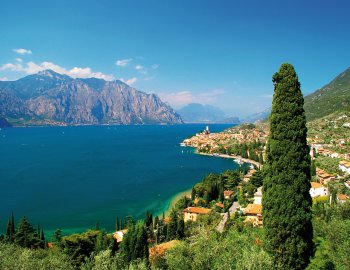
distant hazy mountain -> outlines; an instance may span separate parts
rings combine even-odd
[[[350,68],[348,68],[328,84],[320,89],[309,95],[305,97],[305,102],[304,106],[306,114],[307,120],[311,120],[320,118],[341,110],[350,110]]]
[[[257,113],[255,113],[246,117],[242,120],[240,121],[243,123],[254,123],[260,121],[266,120],[269,116],[271,113],[271,107],[270,107],[261,112]]]
[[[5,118],[1,118],[0,116],[0,128],[11,127],[11,124],[9,123],[8,122]]]
[[[235,124],[239,123],[239,119],[237,117],[233,117],[227,118],[224,112],[218,108],[210,105],[206,105],[195,103],[191,103],[176,111],[180,115],[184,122],[189,123],[222,123]]]
[[[86,79],[74,79],[66,75],[59,74],[51,70],[46,70],[36,74],[27,76],[16,81],[0,81],[0,116],[17,125],[29,124],[51,124],[55,125],[64,124],[76,125],[85,124],[175,124],[182,123],[181,117],[168,105],[161,101],[159,97],[154,94],[147,94],[139,91],[118,80],[114,81],[105,81],[101,79],[92,78]]]

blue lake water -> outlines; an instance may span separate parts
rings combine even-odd
[[[184,139],[204,129],[205,125],[177,125],[173,126],[109,126],[55,127],[17,128],[1,129],[0,134],[0,231],[4,231],[7,220],[13,210],[16,220],[25,215],[32,224],[41,224],[48,233],[60,228],[66,233],[77,232],[94,227],[96,222],[109,231],[114,229],[116,216],[123,217],[130,215],[137,219],[143,217],[146,210],[159,214],[168,208],[171,197],[180,192],[190,188],[204,176],[211,172],[220,172],[238,167],[232,160],[198,155],[194,154],[192,149],[182,147],[178,144]],[[212,131],[220,131],[228,127],[228,125],[210,125]]]

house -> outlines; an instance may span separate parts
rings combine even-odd
[[[262,203],[262,187],[260,187],[256,190],[258,191],[254,193],[254,204],[261,205]]]
[[[350,162],[346,161],[340,161],[339,164],[339,169],[344,172],[350,174]]]
[[[319,168],[316,168],[316,177],[319,182],[324,185],[325,185],[330,181],[334,180],[335,178],[336,177],[323,170]]]
[[[350,188],[350,181],[347,181],[343,184],[348,188]]]
[[[215,206],[220,207],[218,208],[224,209],[224,204],[222,203],[216,203]]]
[[[123,240],[124,235],[126,234],[128,230],[126,229],[122,229],[124,230],[116,231],[117,232],[113,233],[113,238],[118,242],[116,243],[121,243]]]
[[[337,201],[340,203],[345,203],[349,198],[350,197],[344,194],[337,194]]]
[[[224,193],[224,199],[230,199],[233,194],[233,191],[229,190],[225,190]]]
[[[183,211],[184,215],[184,221],[186,222],[190,220],[195,221],[197,220],[198,215],[200,215],[207,214],[211,212],[211,209],[198,207],[188,207]]]
[[[313,198],[321,196],[327,196],[328,194],[328,189],[325,187],[320,183],[315,182],[311,182],[311,186],[310,191],[309,191],[312,198]]]
[[[243,208],[243,212],[246,217],[245,222],[253,223],[253,226],[262,226],[263,222],[262,217],[262,205],[256,204],[248,204],[246,208],[244,210]]]

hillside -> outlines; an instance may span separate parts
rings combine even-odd
[[[100,79],[93,78],[85,79],[74,79],[66,75],[59,74],[51,70],[46,70],[36,74],[27,76],[16,81],[0,81],[0,117],[6,118],[12,125],[56,125],[109,124],[177,124],[182,123],[181,117],[169,106],[160,100],[160,98],[154,94],[147,94],[137,90],[120,81],[107,81]]]
[[[315,119],[320,118],[333,113],[337,111],[349,110],[350,106],[350,68],[348,68],[328,84],[315,92],[305,97],[305,101],[304,106],[306,112],[306,116],[308,121]]]

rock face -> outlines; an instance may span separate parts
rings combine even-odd
[[[183,123],[181,117],[168,105],[163,102],[154,94],[146,94],[135,89],[118,80],[114,81],[105,81],[101,79],[92,78],[86,79],[74,79],[68,76],[59,74],[51,70],[47,70],[37,73],[12,82],[0,82],[0,117],[4,117],[8,119],[15,119],[16,124],[67,124],[71,125],[94,124],[178,124]]]

